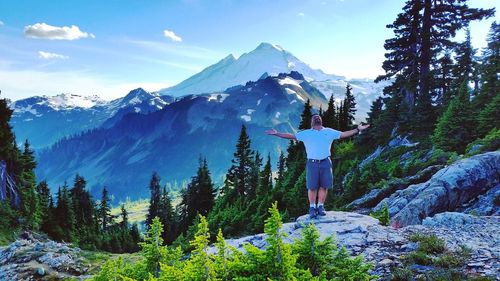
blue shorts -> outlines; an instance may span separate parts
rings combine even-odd
[[[319,187],[329,189],[333,189],[333,179],[332,164],[331,160],[328,156],[327,158],[320,160],[307,159],[306,170],[306,183],[307,189],[311,190],[315,190],[319,188]]]

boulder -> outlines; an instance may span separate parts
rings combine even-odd
[[[497,200],[500,200],[500,184],[495,187],[489,190],[489,191],[472,202],[471,202],[461,210],[462,212],[479,216],[500,216],[500,202]]]
[[[402,179],[393,179],[387,183],[387,187],[383,188],[376,188],[371,190],[371,191],[360,198],[355,200],[346,206],[349,208],[355,209],[362,208],[371,208],[377,205],[380,201],[394,193],[395,191],[403,189],[409,186],[409,185],[423,182],[429,180],[431,176],[441,169],[444,165],[432,165],[422,170],[416,174],[412,176]]]
[[[399,226],[403,226],[415,224],[420,224],[425,218],[441,212],[449,211],[453,211],[499,184],[500,180],[500,151],[496,151],[473,156],[469,158],[460,160],[442,169],[433,175],[431,179],[423,183],[412,185],[405,189],[397,191],[389,197],[381,201],[374,209],[376,211],[382,209],[385,203],[388,204],[391,221]]]

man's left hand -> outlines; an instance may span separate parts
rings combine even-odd
[[[369,126],[370,128],[370,124],[366,124],[368,125],[358,125],[358,127],[357,127],[359,131],[362,131],[368,128]]]

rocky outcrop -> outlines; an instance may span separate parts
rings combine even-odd
[[[434,174],[431,179],[424,183],[412,185],[403,190],[399,190],[389,197],[381,201],[374,209],[376,211],[381,209],[387,202],[392,222],[400,226],[420,224],[425,218],[441,212],[449,211],[453,211],[499,184],[500,180],[500,151],[496,151],[473,156],[469,158],[458,161]]]
[[[500,184],[495,187],[491,189],[485,194],[480,196],[474,201],[469,204],[459,211],[466,213],[478,216],[500,216]]]
[[[389,196],[398,190],[404,189],[410,185],[420,183],[429,180],[431,176],[441,169],[444,165],[432,165],[422,170],[416,174],[407,178],[390,180],[385,188],[377,188],[373,189],[368,193],[360,198],[355,200],[347,205],[348,208],[358,210],[361,208],[371,208],[377,205],[380,201]]]
[[[397,229],[392,227],[386,227],[379,224],[377,219],[368,216],[355,213],[329,211],[326,216],[311,220],[306,216],[299,217],[296,222],[283,224],[282,230],[287,236],[284,242],[289,243],[302,237],[302,230],[304,226],[313,222],[320,233],[322,239],[333,234],[340,247],[344,246],[354,255],[360,254],[364,256],[365,260],[374,263],[373,273],[383,277],[389,277],[391,268],[402,266],[401,257],[416,249],[417,244],[409,241],[408,237],[415,233],[434,234],[445,240],[450,249],[455,249],[463,245],[471,249],[472,253],[471,259],[467,261],[467,270],[484,275],[497,275],[500,279],[500,273],[496,270],[499,265],[498,261],[500,257],[500,238],[495,236],[500,230],[500,217],[488,217],[480,218],[469,215],[467,224],[460,220],[451,220],[447,225],[440,215],[427,220],[425,225],[414,225]],[[244,251],[244,245],[248,243],[262,249],[267,246],[264,233],[236,239],[226,239],[227,244]],[[473,239],[468,239],[471,233],[475,234]],[[215,248],[211,248],[211,252],[215,252]]]
[[[68,244],[55,242],[41,238],[36,238],[30,233],[24,233],[19,239],[11,244],[7,247],[0,250],[0,280],[60,280],[68,278],[74,278],[71,280],[84,280],[89,277],[84,275],[90,266],[83,263],[80,257],[80,248],[73,248]]]

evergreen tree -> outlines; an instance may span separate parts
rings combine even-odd
[[[470,106],[470,95],[468,91],[467,81],[464,81],[461,86],[458,96],[454,98],[437,123],[436,129],[432,138],[433,142],[437,147],[446,151],[456,151],[460,153],[463,153],[467,144],[471,141],[471,133],[466,124],[470,124],[470,114],[469,110]]]
[[[0,158],[6,162],[6,166],[8,174],[12,177],[18,174],[19,170],[18,169],[19,164],[18,161],[19,151],[16,145],[15,137],[9,122],[11,118],[13,111],[7,104],[7,99],[0,99]]]
[[[331,128],[338,129],[338,124],[337,115],[335,109],[336,105],[335,104],[333,93],[332,94],[329,99],[328,106],[327,110],[324,112],[322,116],[323,126]]]
[[[198,182],[198,212],[200,215],[207,216],[212,209],[214,205],[216,191],[213,184],[207,162],[205,157],[201,166],[198,170],[197,174]]]
[[[500,24],[493,22],[487,37],[487,47],[483,50],[482,59],[481,57],[482,64],[480,68],[481,78],[481,87],[478,96],[473,99],[473,116],[477,116],[478,130],[478,136],[481,137],[485,135],[490,127],[488,120],[488,118],[494,118],[499,115],[489,115],[494,109],[490,106],[489,110],[484,111],[485,107],[492,102],[495,103],[494,99],[498,97],[498,93],[500,93],[500,86],[498,73],[500,73]],[[483,111],[486,113],[479,113]]]
[[[485,135],[489,132],[494,128],[500,129],[500,94],[497,94],[490,103],[489,102],[483,110],[481,110],[477,118],[478,122],[477,131],[481,137]]]
[[[388,52],[383,65],[386,74],[378,77],[375,82],[395,77],[393,84],[385,89],[385,92],[391,95],[403,95],[401,101],[406,103],[404,115],[409,115],[402,118],[407,120],[411,119],[411,122],[401,122],[401,131],[413,133],[415,138],[424,140],[434,128],[435,112],[432,102],[434,93],[433,88],[437,86],[435,74],[440,72],[432,70],[431,66],[436,65],[437,53],[449,51],[453,45],[451,38],[455,36],[457,31],[467,26],[471,20],[478,20],[492,16],[495,10],[491,9],[487,10],[469,8],[465,2],[457,0],[447,2],[426,0],[408,0],[403,8],[403,12],[399,14],[393,24],[386,26],[394,30],[395,37],[387,40],[384,46]]]
[[[198,214],[206,216],[213,208],[215,200],[215,191],[208,167],[207,160],[200,158],[197,174],[192,178],[186,189],[181,192],[181,201],[178,207],[180,215],[180,225],[179,232],[185,232],[190,225],[191,225]]]
[[[452,70],[453,62],[449,53],[450,52],[446,52],[437,62],[436,68],[439,69],[439,73],[437,79],[436,77],[437,83],[437,90],[439,94],[437,100],[443,110],[447,107],[452,97],[452,91],[450,88],[453,81]]]
[[[162,235],[163,241],[167,244],[171,244],[175,240],[176,234],[175,216],[170,197],[168,193],[164,187],[161,195],[159,204],[158,215],[163,226],[163,237]]]
[[[309,129],[311,127],[312,107],[310,103],[310,102],[309,98],[304,105],[304,107],[303,111],[301,115],[301,121],[299,125],[299,130]]]
[[[90,194],[86,189],[86,180],[81,176],[77,174],[74,181],[74,185],[70,192],[71,201],[75,219],[75,225],[77,232],[79,246],[84,248],[95,249],[98,243],[99,223],[96,214],[97,212],[95,203]]]
[[[348,83],[346,86],[346,91],[344,101],[344,119],[343,121],[345,125],[345,129],[349,129],[354,123],[356,110],[356,104],[354,95],[352,93],[352,88]]]
[[[247,198],[246,196],[247,201],[251,201],[255,199],[258,186],[259,182],[259,179],[260,169],[262,165],[262,159],[258,151],[256,151],[255,154],[250,172],[249,179],[249,183],[248,187]]]
[[[20,211],[26,222],[26,227],[33,229],[38,229],[41,218],[39,199],[36,192],[36,181],[35,172],[36,162],[34,157],[34,153],[31,149],[27,139],[24,144],[24,149],[20,157],[21,171],[19,177],[19,182],[21,202],[21,206]]]
[[[159,216],[159,206],[161,197],[160,186],[160,179],[157,173],[153,172],[152,178],[151,178],[149,187],[150,191],[150,202],[146,219],[146,224],[149,228],[154,218]]]
[[[266,163],[263,169],[259,174],[259,181],[257,189],[255,198],[249,205],[248,211],[248,215],[251,216],[251,221],[250,232],[257,233],[263,231],[263,225],[265,217],[267,214],[267,209],[271,204],[273,197],[272,175],[270,154],[268,155]]]
[[[283,179],[284,175],[286,166],[285,167],[286,158],[283,152],[281,150],[277,166],[277,178],[275,178],[275,179],[278,185]]]
[[[474,59],[474,57],[476,50],[472,48],[471,38],[470,31],[467,27],[466,32],[466,37],[465,41],[456,45],[455,50],[456,55],[455,59],[456,63],[452,69],[452,73],[454,78],[452,85],[452,91],[458,92],[459,89],[462,82],[466,80],[471,82],[475,68],[477,68],[477,63]]]
[[[232,165],[229,170],[226,177],[229,185],[236,191],[235,195],[243,197],[247,194],[249,187],[250,182],[249,181],[252,168],[252,156],[254,155],[254,151],[250,147],[251,142],[249,137],[246,132],[246,128],[243,124],[242,126],[240,134],[236,147],[236,152],[234,153],[234,157],[232,161]]]
[[[103,230],[107,230],[108,226],[112,223],[111,210],[111,208],[109,202],[108,192],[105,186],[102,191],[102,195],[101,200],[99,204],[99,209],[98,211],[101,229]]]
[[[125,204],[122,204],[121,209],[121,214],[122,220],[120,224],[121,224],[122,228],[128,229],[129,222],[128,219],[128,213],[125,207]]]
[[[74,212],[71,200],[66,182],[65,182],[62,188],[63,189],[59,188],[57,194],[57,205],[54,211],[54,220],[56,224],[52,237],[56,239],[68,242],[76,240],[76,230],[75,226],[76,224]]]
[[[52,199],[49,188],[45,180],[39,183],[36,187],[36,193],[38,194],[38,198],[41,217],[41,230],[47,233],[53,223],[54,223],[52,219],[53,214],[53,204]]]

